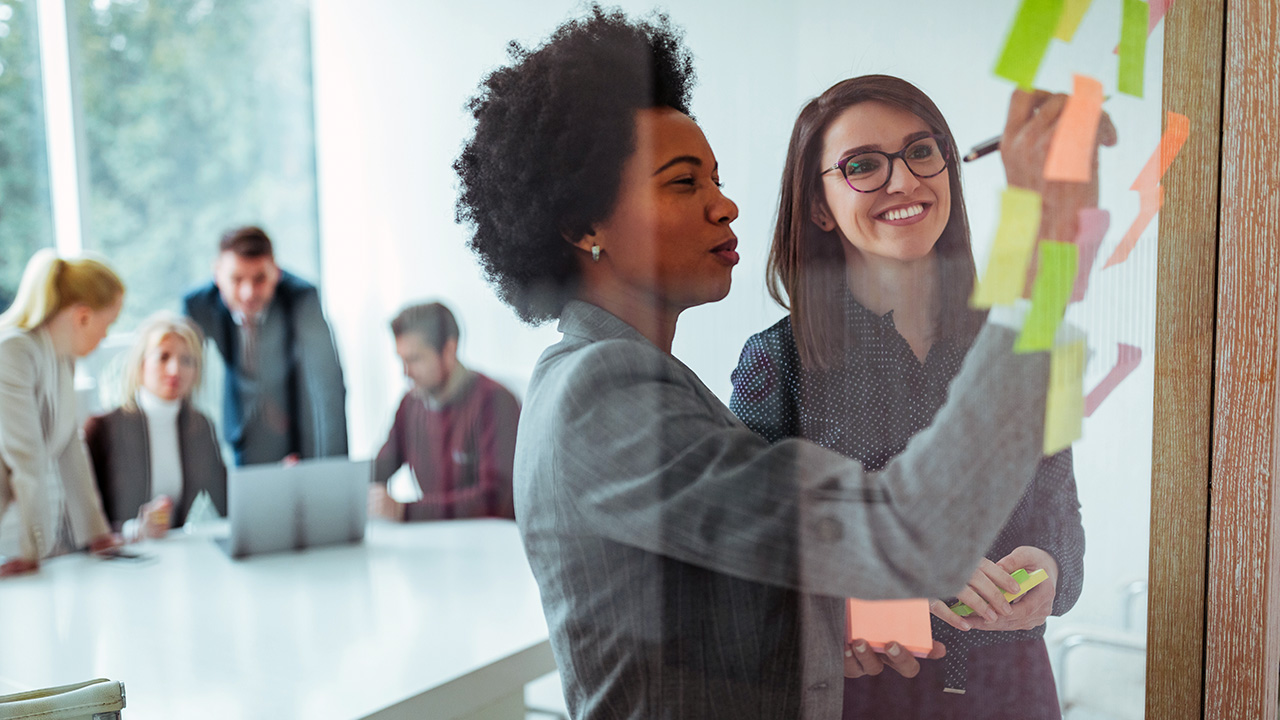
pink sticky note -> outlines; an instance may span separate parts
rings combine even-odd
[[[1084,208],[1078,212],[1078,230],[1075,242],[1079,250],[1079,264],[1070,302],[1081,302],[1087,290],[1090,272],[1101,244],[1109,227],[1110,215],[1108,211],[1095,208]]]
[[[1103,380],[1085,397],[1084,417],[1090,417],[1107,396],[1130,374],[1137,368],[1141,359],[1141,348],[1123,343],[1118,343],[1118,356],[1116,364]]]
[[[1159,21],[1166,13],[1173,0],[1149,0],[1149,10],[1148,35],[1152,32]]]
[[[1093,146],[1096,138],[1103,100],[1103,85],[1095,79],[1081,75],[1075,75],[1073,94],[1069,97],[1058,122],[1047,154],[1044,174],[1045,180],[1073,182],[1089,182],[1092,172]]]
[[[896,642],[917,657],[924,657],[931,651],[933,643],[928,598],[917,598],[902,600],[883,600],[875,601],[849,598],[847,602],[847,614],[846,637],[849,642],[859,639],[865,640],[872,649],[882,653],[890,642]]]

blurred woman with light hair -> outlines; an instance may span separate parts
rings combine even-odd
[[[107,552],[120,544],[107,522],[77,426],[74,384],[74,361],[93,352],[121,311],[125,287],[114,271],[103,262],[90,258],[64,259],[51,249],[39,250],[28,263],[12,306],[0,318],[0,576],[36,571],[41,559],[87,546],[94,552]]]
[[[126,358],[121,407],[89,420],[84,431],[108,518],[129,539],[163,537],[171,527],[182,525],[196,497],[206,491],[219,513],[226,513],[226,471],[211,420],[193,406],[190,396],[201,380],[203,336],[189,320],[171,312],[160,312],[145,320],[136,332],[135,343]]]

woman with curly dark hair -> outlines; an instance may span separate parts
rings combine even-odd
[[[961,586],[1020,496],[1041,455],[1048,363],[1045,354],[1013,355],[1012,344],[1021,320],[1014,308],[997,308],[978,336],[936,425],[878,473],[866,473],[857,462],[801,439],[771,444],[744,426],[669,350],[681,311],[725,297],[738,256],[731,226],[738,209],[721,191],[716,157],[688,111],[693,65],[679,32],[661,15],[638,22],[596,6],[583,18],[566,22],[535,50],[512,44],[509,64],[486,77],[471,105],[476,127],[455,164],[462,184],[457,217],[472,228],[471,245],[500,296],[530,323],[558,318],[563,339],[543,354],[534,370],[519,426],[514,479],[518,522],[542,599],[570,710],[575,718],[839,718],[843,668],[840,646],[804,647],[801,629],[809,623],[843,624],[842,597],[887,598],[947,595]],[[1039,175],[1044,147],[1031,146],[1017,158],[1029,178]],[[887,662],[906,674],[919,666],[909,653],[894,647]],[[1010,128],[1026,126],[1032,98],[1018,94]],[[1051,133],[1053,123],[1038,123],[1032,133]]]

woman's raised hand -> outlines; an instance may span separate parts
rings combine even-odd
[[[1099,194],[1098,175],[1098,149],[1100,145],[1113,146],[1117,140],[1116,130],[1107,113],[1102,113],[1092,150],[1091,179],[1087,183],[1045,181],[1044,168],[1052,138],[1067,102],[1068,95],[1016,89],[1011,99],[1004,132],[1001,139],[1001,154],[1009,186],[1032,190],[1040,194],[1043,200],[1042,218],[1039,238],[1069,242],[1074,241],[1077,227],[1077,214],[1080,209],[1097,206]]]

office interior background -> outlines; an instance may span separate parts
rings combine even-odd
[[[584,6],[571,2],[372,0],[360,4],[331,0],[1,0],[0,5],[0,295],[11,295],[27,258],[39,246],[100,252],[120,270],[130,290],[116,333],[122,336],[154,309],[176,307],[183,290],[208,278],[218,235],[229,226],[258,222],[274,237],[279,264],[319,285],[345,370],[352,455],[366,458],[377,451],[404,386],[387,322],[404,304],[434,298],[453,306],[463,326],[462,360],[522,393],[539,353],[558,338],[554,325],[527,328],[489,290],[454,218],[456,179],[451,166],[471,125],[465,106],[484,74],[505,61],[508,41],[535,43]],[[897,74],[918,85],[938,103],[963,149],[1000,132],[1011,86],[990,73],[1018,0],[912,2],[673,0],[663,3],[616,2],[631,14],[663,9],[686,33],[699,76],[692,108],[719,160],[726,192],[741,208],[735,227],[742,257],[729,298],[684,314],[673,352],[727,402],[730,374],[745,339],[785,314],[765,293],[763,274],[791,122],[803,103],[842,78],[869,73]],[[1089,389],[1114,365],[1119,341],[1143,348],[1143,362],[1085,425],[1074,456],[1087,540],[1085,591],[1073,612],[1050,621],[1049,640],[1068,636],[1143,637],[1150,497],[1156,226],[1151,224],[1128,263],[1095,273],[1087,300],[1072,307],[1068,317],[1090,331]],[[1161,126],[1161,26],[1148,39],[1143,98],[1115,93],[1119,3],[1098,0],[1070,43],[1054,42],[1038,77],[1040,87],[1069,93],[1073,72],[1102,79],[1121,144],[1103,152],[1102,205],[1113,220],[1099,257],[1105,258],[1138,212],[1138,196],[1128,186],[1158,142]],[[1059,690],[1077,718],[1141,717],[1143,697],[1141,655],[1085,645],[1070,655],[1071,684]],[[963,168],[978,268],[984,268],[1005,179],[995,156]]]

